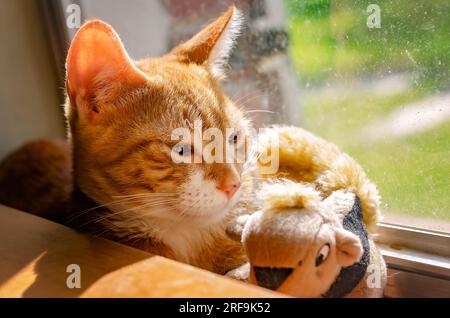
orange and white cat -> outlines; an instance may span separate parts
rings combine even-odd
[[[55,174],[68,174],[68,170],[73,169],[73,188],[67,186],[67,178],[61,178],[60,184],[47,183],[48,192],[61,191],[61,196],[46,201],[67,200],[68,192],[73,193],[68,212],[61,212],[61,219],[75,228],[92,232],[148,251],[220,273],[233,269],[244,262],[244,252],[239,244],[227,238],[224,229],[228,220],[242,211],[248,210],[252,195],[250,174],[240,163],[210,163],[177,164],[170,158],[175,142],[171,138],[171,132],[178,127],[192,128],[191,123],[201,119],[204,129],[217,128],[226,135],[226,128],[234,128],[241,136],[248,133],[249,125],[242,112],[224,93],[220,87],[224,66],[239,32],[242,20],[240,12],[232,5],[227,12],[188,41],[178,46],[163,57],[146,59],[135,62],[131,60],[114,30],[104,22],[94,20],[84,24],[74,37],[68,53],[66,67],[67,102],[65,106],[72,157],[64,157],[68,150],[54,142],[41,140],[41,151],[28,151],[35,144],[27,145],[15,154],[16,159],[0,166],[0,170],[10,171],[12,166],[25,165],[32,161],[52,172],[38,174],[38,183]],[[20,176],[0,172],[0,185],[15,182],[22,182]],[[176,155],[181,157],[197,155],[192,144],[177,148]],[[32,188],[23,191],[16,200],[21,202],[32,201],[36,194]],[[28,210],[41,215],[48,215],[45,210],[54,205],[46,204],[44,208],[34,207]],[[49,152],[59,153],[63,158],[63,164],[58,165],[54,155],[50,156]],[[236,143],[236,136],[225,136],[224,142]],[[6,202],[13,206],[13,195],[9,194]],[[29,179],[31,174],[27,171],[22,179]]]

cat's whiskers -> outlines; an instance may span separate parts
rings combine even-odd
[[[233,94],[233,95],[229,97],[231,101],[232,101],[234,102],[236,97],[242,93],[243,92],[237,91]]]
[[[114,232],[120,229],[118,227],[115,223],[110,222],[107,225],[105,221],[103,224],[103,227],[91,233],[95,236],[93,237],[100,237],[106,233],[109,232]]]
[[[245,114],[260,113],[276,114],[276,112],[268,110],[260,109],[254,109],[246,111],[245,110]]]
[[[76,219],[88,213],[98,209],[115,205],[121,204],[135,200],[137,201],[138,198],[132,197],[129,198],[124,198],[120,200],[116,200],[90,208],[77,212],[71,215],[64,221],[68,223],[68,224],[72,222]]]
[[[190,205],[192,206],[187,206],[180,212],[180,216],[181,218],[185,218],[190,216],[191,215],[187,214],[188,209],[191,209],[195,206],[200,202],[200,199],[198,199],[192,204]]]
[[[149,211],[144,212],[146,213],[140,214],[138,215],[133,218],[127,218],[127,222],[132,222],[138,220],[144,221],[145,225],[148,221],[148,217],[152,217],[161,219],[161,215],[160,210],[153,210]],[[181,217],[177,213],[177,211],[175,207],[170,204],[173,202],[169,202],[168,204],[164,205],[164,210],[166,219],[170,214],[170,218],[174,220],[175,221],[181,221]],[[163,205],[159,206],[162,207]]]
[[[256,147],[252,146],[249,155],[248,153],[248,157],[243,166],[243,173],[248,172],[252,170],[256,167],[256,163],[258,158],[257,155],[258,151],[257,153]]]
[[[231,99],[235,104],[239,105],[241,104],[243,100],[250,98],[265,96],[260,91],[254,90],[255,91],[250,91],[240,96],[236,99],[236,96],[240,94],[239,93],[234,95]]]
[[[94,223],[99,223],[105,220],[110,219],[119,215],[123,215],[123,214],[132,212],[146,208],[160,206],[167,205],[174,202],[174,200],[168,199],[156,199],[154,200],[145,202],[142,204],[134,207],[128,208],[111,213],[105,213],[107,214],[101,217],[95,218],[77,227],[77,228],[81,228],[87,225]]]
[[[139,203],[139,199],[144,200],[147,198],[151,198],[156,197],[156,198],[163,197],[175,197],[178,195],[175,193],[137,193],[139,194],[124,195],[116,196],[112,196],[112,198],[119,198],[119,200],[116,200],[103,204],[84,210],[75,213],[67,218],[66,222],[70,223],[71,222],[85,214],[93,211],[100,208],[112,206],[121,204],[136,201],[133,203]]]
[[[157,199],[149,201],[147,200],[142,204],[125,210],[121,210],[113,213],[109,213],[106,218],[110,218],[119,214],[125,213],[125,212],[137,210],[141,209],[154,207],[167,204],[176,202],[175,200],[171,199],[164,199],[160,198],[162,199]]]
[[[115,197],[120,198],[139,197],[160,197],[165,196],[169,197],[173,196],[174,197],[178,195],[177,193],[169,193],[151,192],[149,193],[141,193],[126,195],[112,196]]]
[[[250,108],[250,103],[262,97],[264,97],[264,94],[254,94],[256,95],[249,96],[242,98],[241,98],[235,103],[238,105],[242,105],[246,107]]]

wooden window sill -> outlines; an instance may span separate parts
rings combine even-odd
[[[100,238],[96,238],[81,234],[64,226],[0,205],[0,297],[229,297],[279,297],[279,294],[240,282],[151,254]],[[69,275],[66,270],[69,264],[76,264],[80,266],[81,274],[81,288],[68,288],[66,282]]]

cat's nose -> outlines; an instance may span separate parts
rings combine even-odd
[[[242,184],[238,181],[230,183],[228,183],[217,186],[217,190],[218,189],[223,192],[224,192],[228,199],[231,199],[234,195],[239,189],[241,185]]]

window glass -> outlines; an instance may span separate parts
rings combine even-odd
[[[236,5],[245,13],[246,27],[230,62],[231,66],[225,88],[236,102],[247,109],[256,126],[277,123],[300,125],[335,143],[360,162],[381,192],[385,221],[438,230],[450,231],[450,124],[450,2],[446,0],[420,1],[416,0],[368,1],[344,0],[239,0]],[[226,9],[233,1],[187,0],[132,1],[110,0],[79,0],[84,19],[99,17],[112,24],[122,37],[133,58],[162,54],[176,44],[190,36]]]
[[[377,185],[382,195],[385,221],[439,230],[450,231],[450,163],[449,159],[450,151],[450,34],[450,2],[445,0],[425,1],[396,0],[390,1],[313,0],[309,1],[289,0],[285,2],[289,17],[290,53],[302,89],[301,98],[303,102],[304,124],[310,130],[336,143],[360,162]]]

